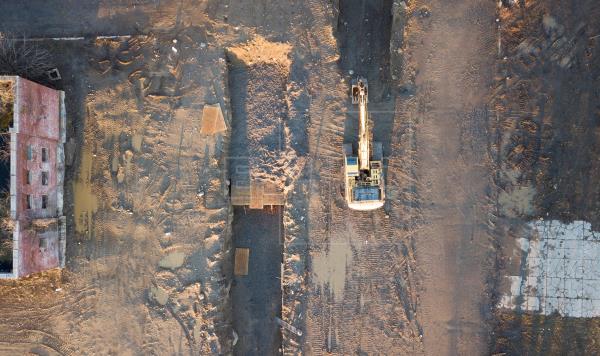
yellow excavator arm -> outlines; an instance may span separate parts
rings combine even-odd
[[[358,151],[355,155],[351,143],[344,144],[344,163],[345,195],[349,208],[356,210],[372,210],[383,206],[385,195],[382,159],[383,161],[382,145],[378,142],[374,142],[372,148],[370,140],[368,104],[368,87],[366,79],[359,78],[353,82],[351,95],[353,104],[358,104],[359,110],[359,124]]]
[[[361,170],[368,170],[369,168],[370,156],[369,141],[368,118],[369,120],[367,107],[368,99],[367,87],[363,81],[359,81],[357,85],[358,91],[359,119],[359,141],[358,145],[359,159],[359,166]]]

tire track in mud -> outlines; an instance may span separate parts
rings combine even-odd
[[[14,300],[3,298],[3,305],[2,324],[0,330],[0,343],[6,346],[0,347],[0,351],[5,350],[14,350],[14,355],[25,349],[17,347],[26,345],[32,352],[42,345],[62,355],[77,355],[76,349],[71,345],[69,336],[60,336],[51,332],[54,328],[54,320],[59,320],[62,315],[70,314],[74,316],[81,317],[94,310],[97,300],[97,294],[96,289],[88,286],[81,289],[77,288],[70,290],[71,286],[57,281],[44,281],[44,289],[48,288],[47,284],[58,284],[61,288],[52,287],[43,293],[53,295],[54,299],[41,299],[34,294],[40,292],[35,284],[43,282],[39,277],[33,277],[33,281],[24,281],[19,290],[25,293],[17,296]],[[32,297],[31,301],[25,300]],[[73,319],[72,324],[77,323]],[[52,279],[57,277],[52,275]]]
[[[343,116],[338,114],[346,91],[341,88],[337,65],[331,60],[337,57],[335,40],[331,33],[313,32],[309,46],[313,59],[313,63],[309,77],[309,92],[311,93],[309,135],[309,150],[311,154],[308,168],[309,172],[308,194],[309,206],[309,251],[312,259],[314,249],[318,251],[326,244],[329,237],[332,220],[332,186],[336,186],[340,183],[334,179],[341,171],[341,150],[343,126]],[[311,284],[309,291],[306,324],[307,332],[304,349],[309,353],[321,354],[331,342],[332,332],[330,324],[334,322],[330,296],[322,294],[312,295],[315,287]],[[331,28],[328,20],[332,13],[326,14],[320,1],[311,1],[309,7],[312,14],[315,28]],[[309,277],[310,284],[313,278]]]
[[[3,335],[2,339],[0,343],[11,345],[15,350],[19,350],[15,346],[19,344],[24,344],[31,345],[31,351],[33,351],[40,345],[44,346],[52,350],[61,355],[75,355],[76,353],[73,348],[66,346],[66,343],[54,335],[52,335],[44,331],[31,328],[23,329],[16,332]]]

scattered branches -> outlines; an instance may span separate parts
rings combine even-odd
[[[10,163],[10,143],[11,137],[9,132],[7,131],[3,131],[5,132],[0,132],[0,162],[9,163]]]
[[[2,81],[0,84],[0,133],[8,130],[12,123],[13,117],[14,100],[14,96],[13,83],[10,81]]]
[[[10,195],[8,190],[2,189],[0,192],[0,267],[4,264],[12,261],[12,241],[13,223],[10,217]]]
[[[9,75],[18,75],[25,78],[33,80],[38,80],[46,77],[46,72],[54,68],[52,57],[49,51],[40,47],[34,42],[28,41],[24,38],[20,39],[13,38],[9,35],[0,33],[0,74]]]

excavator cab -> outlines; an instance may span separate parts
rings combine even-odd
[[[355,152],[351,143],[345,143],[343,148],[344,158],[345,197],[349,208],[356,210],[373,210],[383,206],[385,199],[385,195],[383,171],[383,155],[382,144],[374,141],[371,148],[369,126],[369,116],[367,107],[368,101],[368,88],[367,79],[361,78],[352,81],[351,95],[352,103],[359,105],[359,132],[358,151]]]

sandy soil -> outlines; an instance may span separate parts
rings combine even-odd
[[[202,104],[220,102],[229,117],[225,49],[245,48],[259,35],[269,42],[289,44],[289,73],[255,67],[256,79],[269,84],[269,75],[278,74],[275,83],[285,89],[285,108],[266,102],[252,109],[274,108],[288,112],[284,127],[284,151],[300,158],[283,167],[288,198],[284,212],[284,259],[282,319],[304,331],[302,338],[283,332],[285,352],[386,353],[391,349],[413,354],[439,350],[426,340],[441,339],[440,353],[464,350],[452,342],[447,327],[436,324],[435,312],[439,312],[455,331],[465,327],[450,320],[472,318],[478,327],[482,321],[467,303],[456,309],[463,296],[472,295],[477,304],[483,273],[461,277],[460,269],[476,272],[481,256],[456,256],[464,243],[459,229],[447,246],[419,241],[440,241],[448,226],[426,202],[444,197],[445,169],[440,160],[458,160],[458,142],[446,147],[434,135],[458,129],[459,114],[446,126],[437,128],[431,123],[449,113],[431,108],[436,91],[430,91],[440,69],[458,74],[469,68],[459,59],[444,67],[436,61],[431,69],[420,67],[428,53],[423,42],[444,34],[451,17],[440,17],[438,30],[420,9],[421,4],[410,4],[410,8],[384,1],[380,5],[397,14],[380,24],[363,26],[359,36],[349,34],[344,21],[363,18],[374,22],[382,13],[382,7],[342,6],[315,1],[299,4],[266,1],[255,4],[209,2],[195,14],[182,6],[144,6],[127,14],[104,4],[93,30],[103,30],[105,16],[118,23],[122,16],[160,18],[155,33],[140,19],[145,37],[69,45],[69,51],[85,53],[85,59],[62,67],[73,102],[73,137],[82,149],[76,150],[73,171],[73,221],[68,270],[55,277],[61,288],[56,298],[81,298],[89,313],[62,303],[63,299],[45,302],[60,309],[37,313],[53,320],[41,328],[54,338],[26,341],[74,352],[85,349],[98,350],[109,342],[113,353],[190,353],[228,352],[231,348],[227,294],[230,269],[229,209],[223,197],[223,154],[229,138],[202,138],[195,134]],[[346,211],[340,191],[341,143],[355,140],[355,118],[348,97],[350,70],[368,75],[373,90],[374,134],[386,150],[389,201],[384,210],[366,214]],[[464,185],[474,186],[472,196],[447,196],[445,206],[464,206],[479,200],[484,179],[478,174]],[[412,20],[414,61],[400,74],[405,46],[402,35],[406,18]],[[439,281],[473,286],[439,300],[433,285]],[[367,51],[338,43],[367,41],[369,36],[376,38],[373,48],[378,55],[367,58]],[[470,114],[481,93],[458,106]],[[5,323],[3,331],[18,343],[21,339],[11,331],[15,324]],[[391,82],[391,71],[402,76],[401,85]],[[47,291],[46,277],[33,286]],[[84,32],[81,24],[72,24],[72,33]],[[439,159],[434,156],[447,147],[448,155]],[[390,34],[378,38],[377,29]],[[394,49],[386,44],[393,37]],[[477,41],[468,48],[478,50]],[[450,92],[439,99],[449,100]],[[27,290],[17,283],[13,288]]]
[[[0,12],[4,28],[31,36],[87,36],[84,40],[41,42],[55,54],[64,81],[55,84],[67,92],[70,142],[67,192],[68,234],[67,268],[19,281],[0,282],[0,354],[241,354],[262,344],[276,354],[279,334],[273,323],[273,314],[302,331],[302,337],[281,329],[282,349],[285,354],[390,354],[473,355],[492,352],[561,354],[573,340],[578,354],[595,352],[596,320],[576,321],[496,310],[499,282],[514,242],[514,229],[532,218],[585,219],[597,226],[595,172],[597,104],[597,6],[594,1],[521,1],[509,7],[474,0],[350,1],[241,1],[136,1],[86,1],[74,6],[67,2],[2,2]],[[233,163],[241,157],[256,166],[256,176],[277,181],[288,195],[281,212],[283,245],[263,244],[263,263],[282,252],[281,281],[274,268],[234,286],[231,257],[235,239],[227,189]],[[382,210],[366,213],[347,211],[341,193],[342,143],[356,141],[356,114],[348,95],[351,77],[367,75],[372,95],[373,139],[383,142],[388,202]],[[202,106],[219,102],[230,130],[221,136],[200,136]],[[232,345],[234,328],[258,337]],[[135,36],[109,40],[92,39],[97,34]],[[257,286],[270,286],[267,295],[255,295]],[[245,224],[271,221],[254,215]],[[547,327],[554,332],[533,337]]]
[[[423,221],[414,238],[416,249],[417,268],[422,279],[422,288],[419,293],[418,318],[423,330],[423,347],[426,354],[474,355],[486,353],[490,333],[486,321],[490,309],[485,284],[490,269],[491,227],[488,215],[492,207],[489,200],[491,166],[487,156],[489,116],[487,97],[492,78],[493,62],[493,23],[495,16],[494,4],[475,1],[462,1],[449,6],[444,2],[432,1],[413,4],[413,15],[407,26],[406,60],[407,64],[406,74],[410,84],[416,86],[416,95],[403,103],[409,107],[408,117],[416,126],[415,143],[419,198],[417,202]]]
[[[0,329],[3,353],[14,353],[39,350],[62,354],[204,354],[226,352],[231,348],[230,310],[228,301],[230,278],[230,209],[226,198],[225,171],[228,136],[204,137],[199,134],[202,106],[219,102],[229,123],[225,53],[221,47],[207,44],[208,32],[192,22],[208,24],[200,11],[180,16],[181,7],[166,4],[161,8],[169,15],[143,29],[148,35],[112,40],[50,42],[49,49],[61,54],[59,68],[64,79],[59,85],[67,91],[73,163],[68,170],[66,211],[69,216],[67,266],[63,272],[52,272],[19,282],[6,282],[1,289],[4,320]],[[119,7],[113,8],[99,4],[97,16],[105,10],[112,21],[119,22]],[[22,322],[23,314],[28,314],[28,325]]]

